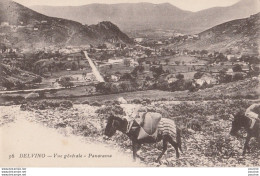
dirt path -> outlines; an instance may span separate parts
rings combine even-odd
[[[99,142],[95,143],[91,143],[90,140],[72,135],[65,136],[61,134],[59,134],[57,130],[49,128],[37,123],[27,120],[27,117],[35,115],[31,112],[20,111],[19,106],[11,106],[7,107],[0,107],[0,137],[0,166],[5,167],[11,166],[14,167],[28,166],[61,167],[65,166],[70,167],[105,166],[141,166],[140,162],[133,162],[130,153],[124,154],[115,148]],[[14,154],[15,158],[8,158]],[[35,154],[41,154],[36,156]],[[58,155],[61,156],[59,159]]]

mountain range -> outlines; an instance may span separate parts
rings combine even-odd
[[[73,21],[65,19],[46,16],[32,10],[17,3],[10,0],[0,0],[0,21],[1,25],[0,32],[0,43],[3,43],[18,47],[35,48],[43,47],[52,45],[59,46],[78,45],[97,44],[101,44],[107,42],[114,43],[118,42],[125,43],[130,43],[132,42],[130,38],[120,30],[117,26],[110,22],[106,21],[100,22],[96,25],[84,25],[78,22]]]
[[[235,4],[227,7],[216,7],[196,12],[185,11],[168,3],[159,4],[145,3],[133,3],[111,4],[93,4],[81,6],[32,6],[31,8],[36,11],[46,15],[73,20],[85,24],[95,24],[101,21],[110,21],[118,26],[124,31],[151,29],[172,29],[186,33],[198,33],[222,23],[236,19],[245,18],[257,13],[260,12],[260,0],[242,0]]]

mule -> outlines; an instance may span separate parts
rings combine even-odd
[[[237,136],[238,131],[242,129],[243,128],[246,130],[247,134],[247,135],[243,150],[243,155],[247,154],[246,153],[246,151],[247,149],[249,153],[250,152],[249,143],[250,139],[253,137],[257,138],[258,142],[258,146],[260,142],[260,134],[259,136],[260,128],[259,120],[257,120],[252,129],[250,127],[252,122],[250,118],[246,117],[244,113],[243,112],[239,112],[234,116],[232,117],[234,118],[232,123],[232,127],[230,133],[230,135],[235,136]]]
[[[163,139],[163,149],[161,153],[155,161],[161,164],[161,159],[165,152],[166,152],[168,143],[170,143],[175,149],[176,153],[176,157],[179,158],[179,148],[182,153],[181,142],[181,133],[180,129],[176,126],[173,120],[162,118],[161,119],[158,126],[158,134],[156,140],[152,140],[148,139],[141,140],[137,140],[140,129],[140,127],[132,128],[128,131],[128,126],[130,122],[125,119],[111,115],[108,119],[104,134],[109,137],[111,137],[115,134],[117,130],[120,131],[128,136],[132,142],[133,158],[135,162],[136,158],[137,157],[141,158],[138,154],[137,156],[137,151],[140,149],[142,144],[147,143],[155,143],[159,142]],[[161,115],[158,113],[156,113],[156,115]],[[176,141],[173,139],[176,138]]]

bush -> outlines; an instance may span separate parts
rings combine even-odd
[[[42,82],[42,78],[39,76],[32,80],[33,83],[41,83]]]
[[[201,131],[202,129],[202,122],[197,119],[193,119],[188,123],[187,127],[195,131]]]
[[[201,72],[196,72],[194,75],[194,79],[200,79],[203,75],[203,73]]]
[[[232,139],[229,137],[227,137],[219,135],[220,136],[215,137],[209,141],[206,145],[205,153],[205,156],[210,157],[217,157],[222,159],[223,157],[227,158],[234,157],[236,155],[236,151],[235,151],[233,146],[232,143]]]
[[[89,105],[94,106],[99,106],[97,107],[103,106],[98,102],[94,102]]]
[[[179,74],[176,75],[176,78],[180,80],[183,79],[184,79],[184,75],[179,73]]]
[[[135,99],[131,101],[133,104],[142,104],[142,101],[139,99]]]
[[[124,109],[120,106],[116,105],[110,105],[112,106],[107,106],[99,108],[96,112],[97,113],[101,115],[110,116],[112,114],[117,116],[121,116],[125,115]]]
[[[238,64],[234,65],[232,68],[233,72],[242,72],[242,67]]]
[[[14,87],[14,83],[7,80],[5,80],[2,84],[2,86],[6,88],[8,90],[9,90]]]
[[[90,104],[89,101],[85,101],[83,102],[82,103],[82,104],[86,104],[89,105]]]
[[[21,110],[38,110],[53,109],[58,108],[65,109],[69,109],[73,107],[73,103],[71,101],[65,100],[43,100],[41,101],[28,101],[27,103],[23,104],[20,106]]]
[[[242,73],[235,73],[233,77],[233,81],[243,80],[244,77]]]

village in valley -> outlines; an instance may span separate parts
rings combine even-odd
[[[169,48],[169,40],[194,40],[198,40],[199,35],[188,35],[174,34],[178,36],[160,40],[140,38],[133,38],[133,45],[128,45],[112,41],[113,45],[106,43],[95,46],[91,45],[87,46],[47,47],[33,51],[27,51],[2,44],[0,50],[1,63],[3,68],[10,71],[15,70],[22,73],[18,75],[10,75],[14,79],[6,80],[2,83],[1,92],[28,90],[31,92],[43,92],[47,94],[52,91],[63,91],[68,88],[67,92],[71,92],[68,96],[73,97],[75,91],[77,96],[86,96],[97,95],[101,93],[110,94],[127,92],[148,90],[179,91],[197,91],[201,89],[209,88],[220,84],[224,84],[258,76],[260,66],[259,55],[236,52],[232,52],[232,47],[223,52],[203,50],[196,50]],[[0,28],[28,28],[28,26],[10,26],[7,22],[3,22]],[[97,70],[103,79],[100,83],[97,79],[93,67]],[[91,67],[89,62],[84,53],[85,50],[89,58],[95,64]],[[43,25],[48,21],[42,21]],[[40,95],[35,93],[34,96]]]

